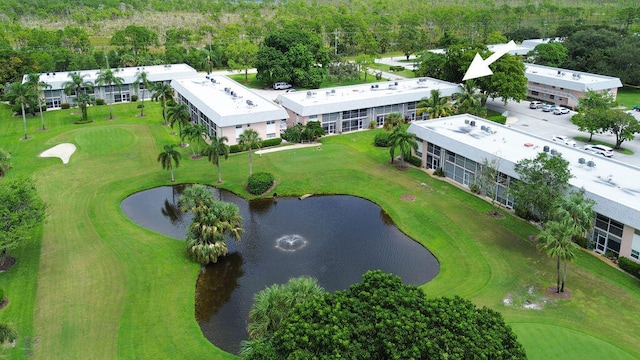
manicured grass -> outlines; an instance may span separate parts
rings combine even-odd
[[[415,75],[414,71],[409,70],[397,71],[391,71],[390,69],[390,65],[376,63],[369,66],[374,69],[375,69],[389,73],[407,78],[413,78],[417,75]]]
[[[616,99],[619,105],[623,106],[628,109],[632,109],[634,105],[640,106],[640,88],[634,87],[625,86],[625,87],[619,89],[617,93]]]
[[[174,130],[162,125],[160,105],[145,101],[147,117],[139,118],[135,104],[114,105],[114,121],[108,121],[108,106],[89,108],[89,117],[95,121],[85,125],[73,125],[75,109],[45,113],[48,131],[38,131],[39,117],[28,118],[31,140],[21,141],[22,119],[10,115],[6,106],[0,107],[0,146],[12,152],[15,167],[8,175],[31,174],[36,178],[42,196],[49,206],[47,220],[33,243],[10,253],[19,259],[17,266],[0,276],[0,282],[11,302],[8,308],[0,311],[0,321],[12,323],[21,333],[17,348],[3,350],[10,358],[57,359],[204,359],[235,358],[215,348],[203,337],[194,318],[195,281],[200,267],[186,258],[183,243],[139,227],[126,218],[120,208],[120,201],[132,192],[169,183],[169,173],[155,160],[163,145],[179,142]],[[572,296],[567,300],[549,299],[541,311],[503,305],[505,296],[527,297],[532,288],[532,299],[544,299],[547,287],[555,283],[554,261],[539,253],[527,238],[538,229],[509,215],[500,220],[485,215],[492,208],[488,203],[418,169],[399,171],[388,163],[388,150],[372,147],[374,134],[382,129],[325,137],[321,149],[314,147],[276,152],[253,157],[254,172],[265,171],[275,174],[279,196],[306,194],[349,194],[367,198],[381,206],[403,231],[433,252],[440,262],[441,274],[422,287],[429,296],[459,295],[502,312],[507,322],[513,326],[533,360],[558,356],[568,359],[587,359],[604,351],[618,358],[640,358],[636,335],[640,329],[640,282],[583,251],[570,266],[567,286]],[[175,174],[178,182],[216,184],[215,167],[205,159],[189,160],[190,149],[181,149],[184,156]],[[223,188],[248,197],[244,189],[248,175],[248,159],[245,153],[232,155],[222,163]],[[79,148],[66,166],[58,159],[38,159],[38,153],[62,142],[72,142]],[[417,197],[412,203],[399,200],[404,193]]]

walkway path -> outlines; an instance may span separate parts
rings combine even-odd
[[[315,142],[317,143],[294,144],[275,147],[265,149],[256,151],[255,153],[259,155],[272,152],[302,148],[311,147],[318,147],[319,151],[321,149],[322,143],[319,143]]]

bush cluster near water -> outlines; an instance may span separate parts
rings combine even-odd
[[[251,194],[255,195],[259,195],[264,193],[273,185],[274,181],[274,176],[270,173],[261,172],[253,174],[249,179],[248,182],[248,190]]]

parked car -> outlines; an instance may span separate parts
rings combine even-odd
[[[555,110],[556,109],[556,105],[551,104],[547,104],[542,107],[542,111],[545,112],[551,112]]]
[[[569,146],[576,147],[576,142],[569,137],[567,136],[553,136],[552,139],[552,141],[558,142]]]
[[[612,157],[613,155],[613,149],[607,146],[601,145],[588,145],[583,149],[585,150],[592,153],[604,156],[605,157]]]
[[[292,85],[286,82],[277,82],[273,84],[273,89],[278,90],[288,89],[292,87]]]
[[[559,106],[554,109],[553,114],[558,115],[568,114],[570,111],[569,109],[564,107]]]
[[[529,105],[529,108],[532,109],[538,109],[543,107],[544,105],[545,104],[540,101],[531,101]]]

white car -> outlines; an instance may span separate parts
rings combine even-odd
[[[545,112],[551,112],[555,110],[556,109],[556,105],[551,104],[547,104],[542,107],[542,111]]]
[[[586,150],[586,151],[601,155],[605,157],[612,157],[613,155],[613,149],[607,146],[601,145],[588,145],[583,149]]]
[[[277,82],[273,84],[273,89],[278,90],[288,89],[292,87],[292,85],[288,83],[284,82]]]
[[[558,115],[568,114],[571,111],[567,108],[563,107],[556,107],[554,111],[553,110],[553,114]]]
[[[569,137],[567,136],[556,136],[552,137],[552,139],[554,142],[558,142],[569,146],[576,147],[576,142]]]

